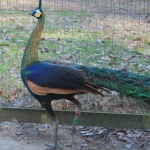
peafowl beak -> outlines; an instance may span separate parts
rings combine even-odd
[[[32,15],[33,11],[28,13],[26,14],[28,15]]]

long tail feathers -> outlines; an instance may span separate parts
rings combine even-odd
[[[133,74],[133,73],[121,70],[117,70],[102,68],[86,66],[78,65],[71,64],[67,62],[55,61],[48,61],[48,62],[60,65],[63,65],[73,67],[86,71],[90,78],[91,78],[92,82],[95,86],[95,88],[100,87],[100,88],[105,90],[105,91],[109,92],[108,90],[116,91],[126,96],[127,96],[131,97],[140,101],[143,101],[150,105],[150,77],[142,75],[137,74]],[[107,90],[105,89],[109,89]]]
[[[150,77],[145,76],[131,73],[126,71],[109,69],[95,67],[81,66],[77,66],[77,68],[81,69],[86,71],[90,77],[93,83],[99,86],[110,89],[111,90],[116,91],[125,95],[142,101],[142,100],[150,104]]]

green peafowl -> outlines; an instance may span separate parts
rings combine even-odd
[[[74,140],[74,133],[77,122],[80,114],[82,104],[74,97],[77,94],[88,93],[104,95],[98,90],[100,89],[109,92],[107,89],[116,91],[128,96],[144,101],[150,105],[150,77],[148,77],[123,71],[101,68],[87,66],[67,64],[61,63],[61,62],[39,61],[38,54],[39,43],[43,29],[45,20],[45,16],[44,12],[42,8],[42,0],[39,0],[39,7],[34,10],[28,14],[37,18],[38,20],[37,24],[32,32],[25,49],[24,54],[22,59],[21,72],[21,77],[24,84],[33,97],[39,101],[40,103],[47,111],[51,116],[54,121],[55,128],[54,129],[54,148],[57,148],[57,133],[59,121],[52,108],[51,103],[53,100],[66,99],[74,103],[78,107],[75,114],[75,118],[73,120],[72,130],[73,142]]]

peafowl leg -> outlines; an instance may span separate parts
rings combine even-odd
[[[53,118],[54,122],[54,144],[45,144],[51,148],[49,149],[60,149],[62,148],[58,145],[57,140],[58,142],[58,129],[59,121],[54,112],[51,106],[51,101],[47,101],[49,100],[45,101],[42,103],[41,102],[42,105],[47,111],[51,116]]]
[[[74,135],[76,134],[76,126],[78,122],[79,118],[79,117],[81,113],[81,111],[80,113],[82,105],[81,102],[78,106],[77,104],[77,112],[76,110],[75,115],[72,126],[72,142],[75,143]]]
[[[72,143],[75,143],[74,135],[76,134],[76,126],[78,122],[80,114],[81,114],[81,110],[82,106],[81,102],[80,102],[74,98],[72,98],[71,101],[76,104],[77,108],[76,109],[75,116],[73,120],[72,129]]]
[[[56,149],[62,149],[58,144],[58,128],[59,122],[58,118],[55,118],[54,121],[54,144],[45,144],[51,148],[49,149],[47,150]]]
[[[59,120],[56,118],[54,122],[54,148],[55,150],[58,146],[57,142],[58,138],[58,130]]]

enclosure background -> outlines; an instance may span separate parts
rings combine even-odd
[[[70,0],[43,0],[43,6],[46,16],[45,26],[41,40],[41,44],[39,50],[39,56],[42,61],[47,59],[54,60],[63,60],[79,64],[109,68],[126,70],[131,72],[150,76],[150,20],[149,11],[150,7],[149,0]],[[38,6],[38,0],[34,1],[24,0],[1,0],[0,3],[0,78],[0,103],[1,107],[17,107],[37,108],[41,107],[38,102],[33,99],[24,87],[20,78],[20,65],[24,49],[28,39],[37,21],[36,19],[26,14]],[[105,93],[106,96],[103,98],[99,96],[93,96],[92,94],[77,96],[83,102],[83,110],[114,112],[147,113],[147,109],[140,104],[113,91],[112,94]],[[53,102],[53,108],[61,110],[74,110],[75,106],[71,103],[65,100]]]

